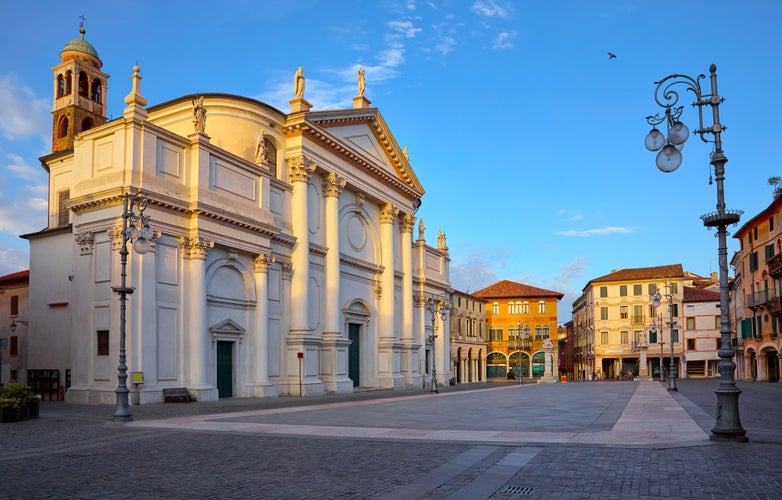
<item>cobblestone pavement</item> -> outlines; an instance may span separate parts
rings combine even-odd
[[[112,407],[66,405],[54,402],[42,402],[41,418],[0,425],[0,498],[190,498],[425,498],[429,499],[614,498],[778,498],[782,487],[782,437],[777,430],[782,417],[782,384],[739,383],[741,419],[750,441],[746,443],[713,442],[695,435],[689,442],[674,441],[659,431],[652,445],[610,442],[603,444],[545,443],[543,437],[557,432],[583,437],[603,433],[617,437],[621,422],[632,423],[628,416],[657,384],[628,382],[593,382],[515,386],[497,384],[444,387],[440,396],[421,391],[371,391],[349,395],[255,400],[233,399],[210,403],[161,404],[133,407],[133,425],[111,422]],[[679,410],[707,434],[714,424],[716,380],[679,380],[679,393],[672,393],[667,411]],[[475,438],[468,440],[425,437],[428,432],[471,433],[482,430],[532,437],[522,444]],[[308,434],[297,435],[247,432],[247,426],[297,425]],[[383,427],[399,433],[400,439],[366,437],[368,431]],[[345,431],[341,435],[323,436],[309,432],[327,426]],[[176,429],[154,427],[160,421],[179,423]]]

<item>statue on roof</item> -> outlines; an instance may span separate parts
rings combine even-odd
[[[418,231],[418,239],[423,241],[424,237],[425,227],[423,218],[421,218],[420,220],[419,218]]]
[[[294,78],[294,94],[296,99],[302,99],[304,95],[305,82],[305,78],[303,74],[303,67],[300,66],[297,71]]]
[[[255,162],[257,165],[261,165],[265,164],[268,160],[268,149],[266,141],[264,137],[264,132],[262,128],[258,135],[258,137],[255,154]]]
[[[408,161],[409,161],[409,156],[408,147],[406,146],[404,146],[403,150],[403,154]]]
[[[203,96],[200,96],[198,100],[193,102],[193,121],[195,132],[200,133],[205,133],[206,115],[206,110],[204,106],[204,101]]]
[[[365,71],[363,67],[360,67],[358,71],[358,96],[364,96],[365,88]]]

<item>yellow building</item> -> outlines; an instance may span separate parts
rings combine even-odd
[[[731,292],[736,321],[734,327],[738,335],[735,346],[738,352],[736,378],[741,380],[780,381],[780,361],[782,318],[782,227],[782,197],[777,196],[768,207],[743,225],[734,235],[741,243],[740,250],[735,254],[731,263],[734,268],[735,280]]]
[[[674,359],[678,374],[682,373],[679,364],[683,350],[679,334],[680,326],[678,322],[683,300],[683,293],[686,275],[680,264],[616,270],[609,274],[591,280],[583,290],[582,296],[574,303],[573,316],[574,329],[577,337],[577,358],[582,360],[581,367],[587,378],[601,379],[623,377],[647,377],[659,374],[660,361],[664,358],[663,367],[667,370],[670,357],[670,342],[673,337]],[[650,297],[659,291],[660,295],[657,308]]]
[[[521,372],[521,380],[530,378],[545,379],[556,379],[557,374],[550,372],[558,366],[556,349],[552,344],[552,337],[556,340],[557,328],[557,303],[565,294],[507,280],[503,280],[476,292],[473,295],[487,300],[486,311],[488,330],[488,350],[486,365],[488,379],[506,378],[510,372],[516,378]]]

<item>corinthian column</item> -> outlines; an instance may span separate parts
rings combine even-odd
[[[207,251],[214,246],[214,242],[199,238],[181,238],[180,242],[182,246],[183,256],[186,260],[187,278],[186,292],[187,298],[184,308],[184,315],[187,325],[185,329],[188,335],[188,347],[187,351],[189,359],[189,389],[196,393],[199,401],[214,400],[218,398],[218,391],[210,382],[210,368],[209,351],[210,341],[207,322],[206,286],[205,277]]]
[[[323,193],[325,200],[325,226],[327,251],[325,262],[326,297],[325,301],[324,337],[330,333],[340,334],[339,313],[340,287],[339,270],[340,262],[339,233],[339,196],[346,184],[346,180],[336,173],[332,172],[323,177]]]
[[[342,334],[340,320],[340,272],[339,197],[346,184],[346,180],[338,174],[332,172],[323,176],[323,193],[325,200],[325,239],[327,250],[325,261],[325,280],[324,329],[322,335],[320,377],[327,392],[353,392],[352,382],[348,377],[348,361],[347,350],[350,343]]]
[[[385,204],[381,209],[380,213],[381,251],[381,264],[384,268],[381,280],[382,291],[381,302],[381,338],[395,338],[394,325],[394,243],[393,235],[394,225],[398,210],[390,204]]]
[[[292,231],[296,241],[293,247],[291,258],[293,273],[291,285],[291,307],[292,312],[290,334],[306,335],[310,332],[309,311],[309,246],[308,201],[308,182],[316,166],[308,159],[303,156],[287,158],[290,172],[290,181],[293,187],[292,194],[292,210],[291,217]]]
[[[395,313],[394,240],[394,224],[398,210],[390,204],[386,204],[381,207],[380,214],[381,263],[383,270],[381,281],[380,307],[379,315],[378,368],[378,379],[381,386],[399,388],[404,387],[405,381],[400,372],[402,346],[396,337],[395,326]]]
[[[277,389],[268,381],[268,365],[269,353],[268,330],[268,265],[275,260],[267,254],[260,254],[254,261],[256,300],[256,305],[254,317],[254,332],[249,336],[248,349],[249,366],[251,371],[251,385],[249,393],[255,397],[277,396]]]
[[[413,292],[412,269],[412,232],[415,225],[416,219],[412,214],[405,214],[400,218],[401,248],[401,263],[403,275],[402,284],[401,317],[402,321],[401,340],[403,344],[403,349],[401,359],[401,371],[408,386],[418,387],[421,383],[420,375],[418,371],[418,361],[417,356],[420,345],[415,345],[413,318]]]

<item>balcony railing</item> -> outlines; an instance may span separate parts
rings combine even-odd
[[[782,278],[782,252],[780,252],[767,259],[766,262],[768,269],[768,273],[774,278]]]
[[[771,312],[782,309],[782,304],[780,301],[780,297],[777,296],[773,290],[765,290],[746,295],[745,305],[752,309],[756,309],[764,307],[769,308]]]

